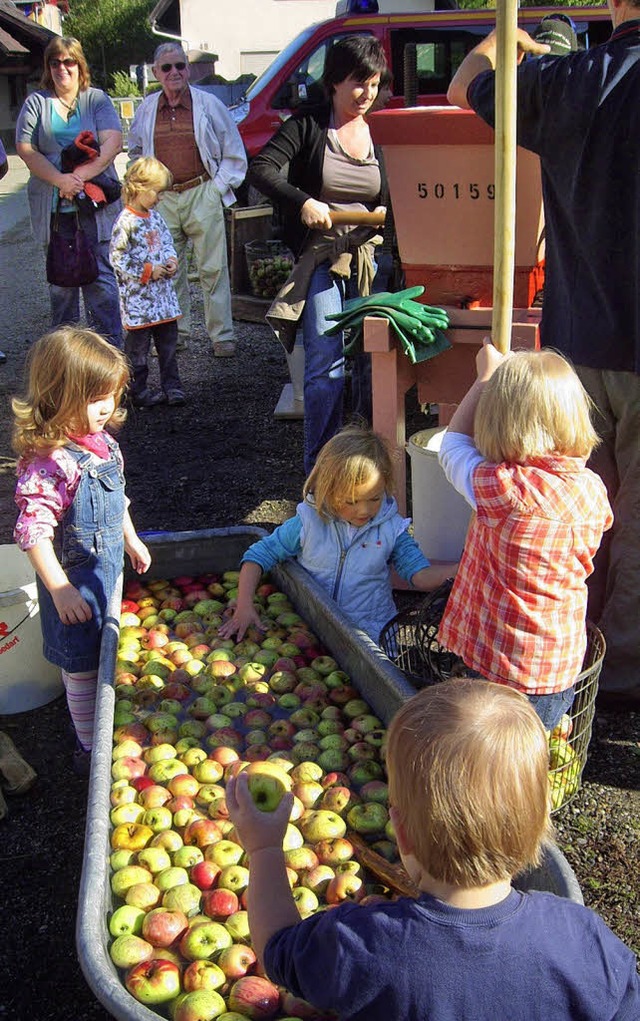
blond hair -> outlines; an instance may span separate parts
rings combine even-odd
[[[124,354],[93,331],[72,326],[63,326],[40,338],[31,348],[28,358],[28,385],[26,397],[12,399],[14,418],[13,446],[18,456],[32,457],[67,444],[69,433],[83,433],[88,429],[87,404],[107,394],[115,393],[115,410],[108,423],[111,429],[120,427],[127,413],[118,406],[129,379],[129,369]]]
[[[153,189],[157,192],[167,190],[173,182],[173,175],[165,164],[153,157],[149,156],[137,159],[127,168],[124,178],[122,189],[123,200],[127,203],[131,203],[139,193],[148,189]]]
[[[479,451],[491,462],[524,463],[534,457],[550,454],[587,458],[599,441],[591,420],[592,403],[571,364],[559,353],[550,349],[514,352],[499,365],[483,389],[475,414],[474,425],[474,440]]]
[[[387,494],[393,494],[393,466],[391,454],[387,443],[380,435],[370,430],[350,425],[337,434],[322,447],[315,465],[303,487],[303,496],[313,495],[316,511],[326,521],[336,516],[336,509],[341,503],[354,499],[356,488],[366,484],[377,470],[380,474]]]
[[[80,92],[86,91],[91,86],[91,79],[89,67],[80,42],[77,38],[56,36],[50,40],[44,52],[44,68],[40,83],[41,88],[45,88],[51,91],[56,92],[51,71],[50,64],[51,58],[62,58],[69,57],[77,61],[78,67],[78,83]]]
[[[478,887],[505,880],[524,869],[539,864],[542,842],[550,837],[548,762],[548,743],[544,727],[526,697],[514,689],[480,679],[458,678],[425,688],[400,707],[389,728],[387,750],[390,802],[396,807],[416,859],[433,878],[460,887]]]

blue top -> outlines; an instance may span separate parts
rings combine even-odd
[[[541,157],[546,236],[546,273],[541,335],[543,345],[556,347],[576,364],[593,368],[640,372],[640,173],[640,19],[622,23],[605,44],[561,57],[548,56],[523,62],[518,68],[518,143]],[[468,103],[492,127],[495,119],[495,73],[488,71],[477,76],[468,89]]]
[[[381,508],[371,521],[358,529],[339,519],[323,520],[317,512],[311,497],[298,505],[296,515],[274,530],[272,534],[253,544],[243,556],[243,561],[258,563],[266,573],[277,563],[294,558],[305,568],[352,622],[377,642],[382,629],[397,612],[392,595],[390,565],[407,581],[420,570],[429,566],[429,562],[407,530],[411,520],[400,517],[395,499],[386,496]]]
[[[341,1021],[637,1021],[640,1016],[640,990],[634,955],[591,909],[552,894],[512,890],[504,901],[490,907],[474,910],[454,908],[424,893],[417,901],[404,897],[394,902],[364,906],[348,903],[314,915],[274,935],[267,944],[264,963],[269,978],[324,1011],[334,1010]]]

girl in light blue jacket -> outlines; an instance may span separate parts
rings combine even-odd
[[[377,643],[382,629],[397,612],[392,593],[391,568],[417,589],[432,590],[456,572],[457,563],[430,564],[408,531],[411,520],[400,516],[393,494],[393,469],[390,453],[382,437],[368,430],[350,426],[334,436],[322,449],[303,489],[303,502],[298,505],[296,515],[275,529],[273,533],[249,547],[242,560],[236,606],[232,617],[219,630],[223,637],[237,636],[240,641],[250,625],[265,628],[253,599],[262,575],[278,563],[294,558],[338,605],[347,618]]]

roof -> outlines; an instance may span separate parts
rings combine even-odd
[[[36,45],[43,48],[56,33],[38,24],[25,16],[11,0],[0,0],[0,54],[22,56]]]

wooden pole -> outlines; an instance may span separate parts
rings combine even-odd
[[[514,283],[515,243],[516,153],[517,61],[517,0],[496,0],[496,34],[497,38],[496,75],[495,172],[494,251],[494,270],[492,336],[493,344],[504,354],[510,349]]]

